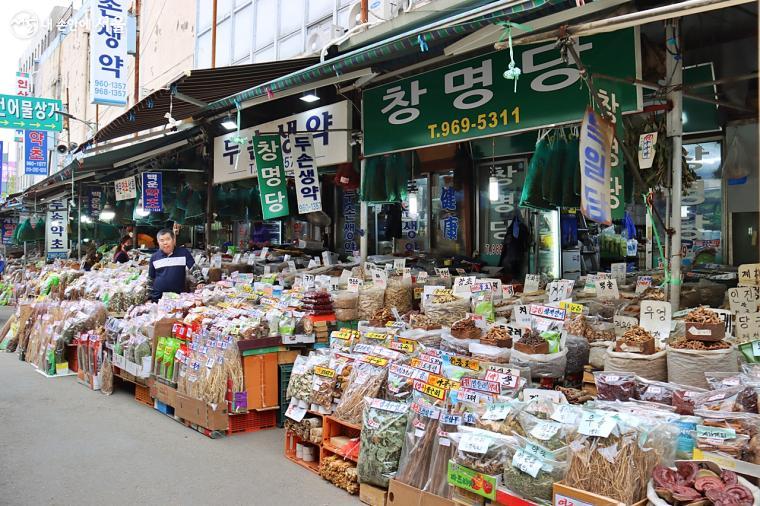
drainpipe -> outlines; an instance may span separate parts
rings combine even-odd
[[[216,68],[216,57],[215,55],[216,51],[217,29],[217,14],[218,0],[213,0],[212,14],[211,39],[211,68]]]
[[[666,120],[667,136],[672,140],[671,226],[673,231],[671,238],[670,259],[670,301],[674,311],[679,310],[680,302],[682,250],[681,245],[681,234],[682,222],[681,213],[682,191],[682,136],[683,132],[682,113],[682,63],[680,31],[678,18],[667,22],[666,27],[666,78],[671,79],[667,85],[671,90],[668,94],[668,99],[672,104],[672,109],[667,113]]]

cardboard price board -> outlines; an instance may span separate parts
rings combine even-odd
[[[614,315],[613,320],[615,331],[616,336],[622,336],[628,329],[633,327],[639,325],[639,320],[634,317],[625,316],[621,315]]]
[[[671,303],[664,301],[643,300],[641,304],[640,315],[640,326],[657,337],[661,340],[665,340],[670,336],[671,320]]]
[[[760,263],[753,264],[743,264],[738,267],[738,284],[742,286],[760,286]]]
[[[752,313],[737,313],[736,316],[735,327],[736,337],[740,339],[760,339],[760,312],[756,312]]]
[[[753,313],[758,311],[758,299],[756,290],[753,287],[743,286],[729,289],[728,292],[730,308],[734,313]]]
[[[595,288],[597,296],[600,299],[614,300],[619,298],[619,292],[618,287],[617,280],[613,279],[601,279],[597,278],[595,281]]]
[[[626,271],[626,263],[622,262],[620,263],[615,263],[611,264],[611,277],[617,281],[619,286],[625,283]]]
[[[528,293],[537,292],[539,289],[540,275],[534,274],[526,274],[523,290],[523,293]]]
[[[733,335],[734,330],[733,319],[733,314],[730,310],[707,308],[712,312],[716,314],[724,324],[725,330],[726,335]]]
[[[447,480],[450,485],[464,489],[492,500],[495,499],[498,480],[497,476],[486,475],[457,464],[452,460],[450,460],[448,466]]]
[[[635,291],[637,295],[642,293],[648,288],[652,286],[652,276],[639,276],[637,279]]]

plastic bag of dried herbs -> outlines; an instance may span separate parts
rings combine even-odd
[[[409,420],[406,427],[398,473],[396,480],[414,487],[420,489],[426,484],[431,457],[438,430],[442,402],[431,399],[418,392],[414,392]]]
[[[360,451],[357,468],[358,477],[360,482],[386,488],[390,479],[395,476],[399,463],[409,407],[407,404],[378,399],[366,398],[361,433]]]
[[[564,479],[567,469],[566,454],[568,450],[553,451],[517,436],[518,446],[510,449],[513,451],[503,473],[504,483],[507,488],[524,499],[541,504],[551,504],[553,493],[553,483]]]
[[[355,362],[352,367],[351,373],[348,380],[347,386],[340,401],[336,407],[334,414],[337,418],[346,422],[356,424],[361,423],[362,418],[363,406],[362,402],[365,397],[377,397],[385,381],[386,377],[387,368],[373,365],[366,362]]]
[[[476,411],[477,415],[475,426],[482,429],[501,434],[508,435],[516,433],[523,433],[521,428],[516,421],[517,416],[524,408],[524,403],[518,400],[498,399],[491,404],[479,406]]]
[[[415,378],[419,378],[426,373],[409,366],[401,364],[392,364],[389,369],[385,398],[392,401],[403,402],[410,398],[412,391]]]
[[[452,442],[456,445],[456,449],[453,460],[458,464],[481,473],[496,477],[503,472],[504,466],[509,456],[509,448],[515,446],[515,440],[512,436],[508,436],[472,427],[460,426],[459,432],[451,435]]]
[[[519,413],[517,419],[524,432],[527,439],[545,447],[553,451],[559,450],[569,445],[574,438],[577,432],[577,425],[560,423],[553,420],[543,420],[525,411]]]
[[[311,399],[312,409],[316,408],[323,412],[330,413],[333,402],[333,396],[336,379],[336,370],[325,365],[314,366],[314,372],[312,380]]]
[[[427,479],[422,489],[425,491],[444,498],[450,498],[451,492],[447,478],[448,466],[449,460],[453,458],[456,447],[452,443],[449,435],[458,432],[459,426],[463,424],[464,417],[460,414],[448,411],[440,413],[438,429],[431,450],[430,466],[427,475]]]

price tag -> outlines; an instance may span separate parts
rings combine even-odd
[[[743,264],[738,267],[738,284],[741,286],[760,286],[760,263],[755,263],[753,264]]]
[[[758,301],[755,294],[755,290],[751,287],[736,287],[728,290],[730,309],[735,313],[753,313],[758,312]]]
[[[595,412],[584,411],[581,420],[578,431],[581,434],[589,436],[608,437],[617,424],[613,417]]]
[[[626,267],[627,267],[626,263],[622,262],[623,263],[615,263],[611,264],[611,277],[617,281],[619,286],[625,283],[626,273]]]
[[[537,316],[542,318],[546,318],[559,321],[564,321],[567,313],[565,309],[557,308],[549,306],[540,305],[532,304],[530,307],[530,314],[533,316]]]
[[[670,336],[671,322],[671,304],[666,301],[661,301],[645,300],[641,302],[640,315],[640,326],[657,337],[662,341],[666,340]]]
[[[241,255],[240,253],[236,253],[233,258],[233,262],[234,264],[238,264],[240,261]]]
[[[453,356],[449,358],[449,360],[451,365],[473,370],[475,371],[479,371],[479,361],[465,357]]]
[[[499,383],[502,390],[512,390],[517,387],[519,380],[519,370],[517,370],[515,375],[511,371],[508,373],[500,372],[488,369],[490,370],[486,372],[485,379],[489,381],[495,381]]]
[[[735,429],[712,427],[711,426],[697,425],[696,427],[697,437],[701,438],[718,439],[723,440],[732,439],[736,439],[736,433]]]
[[[313,260],[316,266],[319,267],[322,265],[320,257],[313,257]]]
[[[540,275],[534,274],[526,274],[523,290],[523,293],[528,293],[537,292],[539,289],[540,279]]]
[[[417,274],[416,279],[416,281],[419,283],[423,282],[429,278],[428,273],[425,271],[421,271]]]
[[[756,312],[754,313],[737,313],[736,316],[735,329],[737,338],[747,341],[747,340],[760,339],[760,312]]]
[[[752,342],[752,350],[753,356],[758,357],[760,357],[760,340],[757,340]]]
[[[419,380],[415,380],[413,384],[413,388],[418,391],[437,399],[442,400],[446,397],[446,389],[428,384]]]
[[[561,423],[568,424],[575,424],[579,416],[579,409],[570,405],[566,404],[559,404],[556,408],[551,416],[551,419]]]
[[[548,302],[550,303],[559,301],[566,297],[562,297],[560,293],[560,281],[553,281],[548,283],[546,287],[546,291],[548,298]]]
[[[641,294],[647,289],[651,287],[653,281],[651,276],[639,276],[637,279],[635,293],[637,294]]]
[[[387,288],[387,271],[375,270],[372,273],[373,281],[374,285],[383,288]]]
[[[443,279],[449,279],[452,277],[448,268],[435,268],[435,271],[437,276],[442,278]]]
[[[260,253],[260,258],[262,259],[266,259],[266,255],[267,255],[269,251],[269,247],[263,247]]]
[[[561,427],[558,423],[546,421],[541,421],[534,426],[530,433],[534,438],[544,441],[548,440],[558,432]]]
[[[526,442],[523,450],[543,460],[546,459],[555,459],[555,453],[544,447],[536,443],[532,442]]]
[[[504,420],[511,410],[511,408],[508,404],[500,403],[496,403],[498,404],[493,404],[485,411],[481,417],[481,419],[486,420],[490,420],[499,421]]]
[[[331,256],[329,251],[326,251],[322,252],[322,260],[324,265],[326,266],[330,266],[332,265],[332,261]]]
[[[543,465],[541,460],[523,449],[519,449],[514,455],[512,461],[512,466],[529,475],[536,478]]]
[[[459,276],[465,276],[466,274],[466,273],[465,269],[461,268],[456,268],[455,270]]]
[[[595,282],[595,289],[598,299],[614,300],[619,298],[619,293],[618,289],[617,280],[613,279],[597,279]]]
[[[505,300],[506,299],[514,297],[515,292],[514,289],[514,285],[502,285],[502,296]]]
[[[393,262],[393,268],[396,272],[401,273],[405,269],[406,265],[406,258],[395,258]]]
[[[513,310],[513,314],[512,316],[517,326],[525,328],[529,328],[532,322],[531,315],[529,309],[529,305],[519,305]]]
[[[565,301],[560,301],[559,306],[561,309],[565,309],[571,316],[579,315],[583,313],[584,306],[582,304]]]
[[[628,329],[639,325],[638,319],[634,317],[625,316],[621,315],[614,315],[613,320],[616,336],[622,336]]]
[[[303,274],[302,279],[302,283],[304,287],[304,288],[308,289],[313,287],[315,282],[315,276],[310,274]]]
[[[318,375],[319,376],[330,378],[334,378],[336,374],[336,370],[321,366],[315,366],[314,369],[314,374]]]
[[[221,268],[222,262],[222,255],[220,254],[216,254],[212,256],[211,263],[210,263],[212,268]]]
[[[531,388],[527,388],[523,390],[523,400],[526,402],[541,399],[545,399],[553,403],[568,403],[563,393],[556,390],[551,390]]]
[[[470,433],[465,433],[460,437],[459,450],[462,451],[472,453],[482,454],[486,453],[491,442],[490,438],[478,434]]]
[[[301,422],[306,414],[307,410],[305,407],[299,407],[299,402],[296,398],[292,398],[288,407],[286,411],[285,416],[292,419],[297,422]]]
[[[287,262],[289,271],[291,272],[295,272],[297,269],[295,262],[296,261],[291,260]]]
[[[462,276],[458,277],[455,277],[453,283],[452,288],[454,293],[470,293],[472,285],[474,285],[476,278],[475,276]]]
[[[353,278],[348,278],[347,285],[347,289],[349,292],[358,293],[361,286],[363,286],[363,280],[358,278],[355,278],[351,277]]]

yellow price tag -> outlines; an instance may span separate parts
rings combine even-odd
[[[334,378],[336,373],[335,370],[328,368],[320,366],[315,366],[314,371],[316,375],[330,378]]]
[[[450,362],[452,365],[469,369],[476,371],[478,371],[480,367],[478,361],[464,357],[455,356],[450,358]]]
[[[440,388],[451,390],[459,390],[461,387],[460,383],[454,380],[442,377],[431,373],[428,377],[427,383],[433,386]]]
[[[440,400],[444,400],[446,395],[445,389],[428,384],[421,381],[414,381],[414,389],[425,394]]]
[[[384,340],[387,338],[387,334],[375,332],[369,332],[365,334],[366,339],[380,340]]]
[[[368,363],[382,367],[387,365],[388,363],[388,359],[381,357],[374,356],[370,355],[368,355],[362,358],[362,362]]]
[[[392,341],[389,346],[392,350],[408,353],[414,353],[414,343],[407,343],[399,341]]]
[[[559,305],[561,309],[565,309],[569,313],[576,314],[582,314],[584,307],[582,304],[569,302],[560,302]]]

